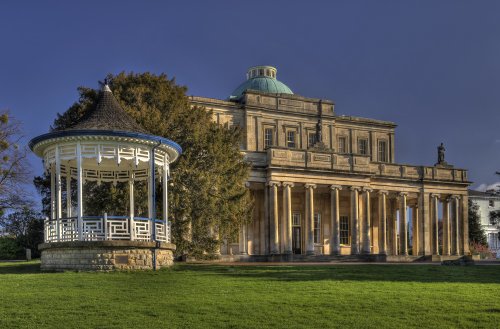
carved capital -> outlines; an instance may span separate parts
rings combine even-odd
[[[307,189],[314,189],[318,186],[315,184],[306,184],[303,186]]]
[[[338,191],[342,190],[342,186],[338,185],[330,185],[330,189],[333,190],[340,190]]]
[[[363,192],[369,192],[367,193],[373,192],[373,189],[368,187],[363,187]]]
[[[376,192],[380,195],[386,195],[386,197],[389,193],[387,190],[379,190]]]
[[[435,198],[439,199],[440,198],[440,194],[435,193],[431,193],[430,196],[431,198]]]
[[[280,186],[280,182],[276,181],[268,181],[266,185],[270,187],[276,187]]]
[[[399,192],[398,195],[400,197],[407,197],[408,195],[408,193],[406,192]]]
[[[358,191],[358,193],[361,189],[361,187],[357,186],[351,186],[350,189],[352,191]]]
[[[282,186],[285,187],[294,187],[294,183],[292,182],[282,182]]]
[[[459,201],[461,199],[460,195],[452,195],[451,194],[450,199],[456,199],[454,200]]]

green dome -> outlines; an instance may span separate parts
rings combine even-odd
[[[229,98],[231,100],[236,100],[240,99],[245,91],[250,90],[254,90],[263,92],[268,93],[272,93],[293,94],[292,90],[287,86],[283,83],[276,79],[277,69],[271,66],[257,66],[249,69],[247,75],[247,80],[241,84],[238,88],[235,89]]]

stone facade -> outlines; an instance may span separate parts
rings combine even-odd
[[[387,121],[336,115],[334,102],[328,100],[308,98],[292,94],[273,94],[261,91],[247,90],[240,99],[229,101],[193,96],[189,99],[193,105],[202,106],[212,111],[214,121],[227,127],[238,125],[245,135],[241,148],[247,160],[253,163],[248,185],[255,199],[255,208],[253,222],[242,228],[238,241],[226,241],[221,254],[276,255],[290,254],[313,255],[347,255],[376,254],[399,256],[463,255],[468,253],[467,192],[468,182],[466,170],[449,166],[428,166],[401,164],[395,163],[395,124]]]
[[[148,270],[153,268],[153,250],[157,244],[149,242],[125,241],[90,241],[88,242],[70,242],[48,243],[41,244],[39,247],[42,253],[41,260],[41,269],[48,271],[58,271],[67,270],[90,271],[129,270]],[[173,253],[175,246],[169,243],[161,243],[157,246],[156,253],[156,268],[167,267],[173,265]]]

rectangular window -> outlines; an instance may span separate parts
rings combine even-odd
[[[314,216],[314,243],[321,243],[321,214],[319,213],[315,213]]]
[[[387,143],[385,140],[382,140],[378,141],[378,161],[381,162],[388,162],[387,157]]]
[[[295,148],[296,146],[296,132],[293,130],[288,130],[287,133],[287,147],[290,148]]]
[[[266,148],[270,147],[274,145],[274,129],[272,128],[265,128],[264,131],[264,148]]]
[[[363,155],[367,155],[368,153],[368,140],[366,139],[358,139],[358,153]]]
[[[349,220],[348,216],[340,216],[340,233],[340,244],[347,245],[351,244],[350,243],[349,221]]]
[[[316,143],[316,133],[314,133],[310,132],[309,134],[308,132],[308,147],[311,147],[315,145]]]
[[[300,213],[293,213],[292,216],[292,226],[301,226],[301,218]]]
[[[346,150],[347,142],[347,138],[345,137],[338,137],[338,153],[347,153],[347,148]]]

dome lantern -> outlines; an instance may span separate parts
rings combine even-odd
[[[248,69],[246,76],[247,80],[234,90],[228,100],[239,101],[243,95],[247,90],[252,90],[274,94],[293,94],[292,90],[286,85],[277,79],[277,69],[272,66],[255,66]]]

